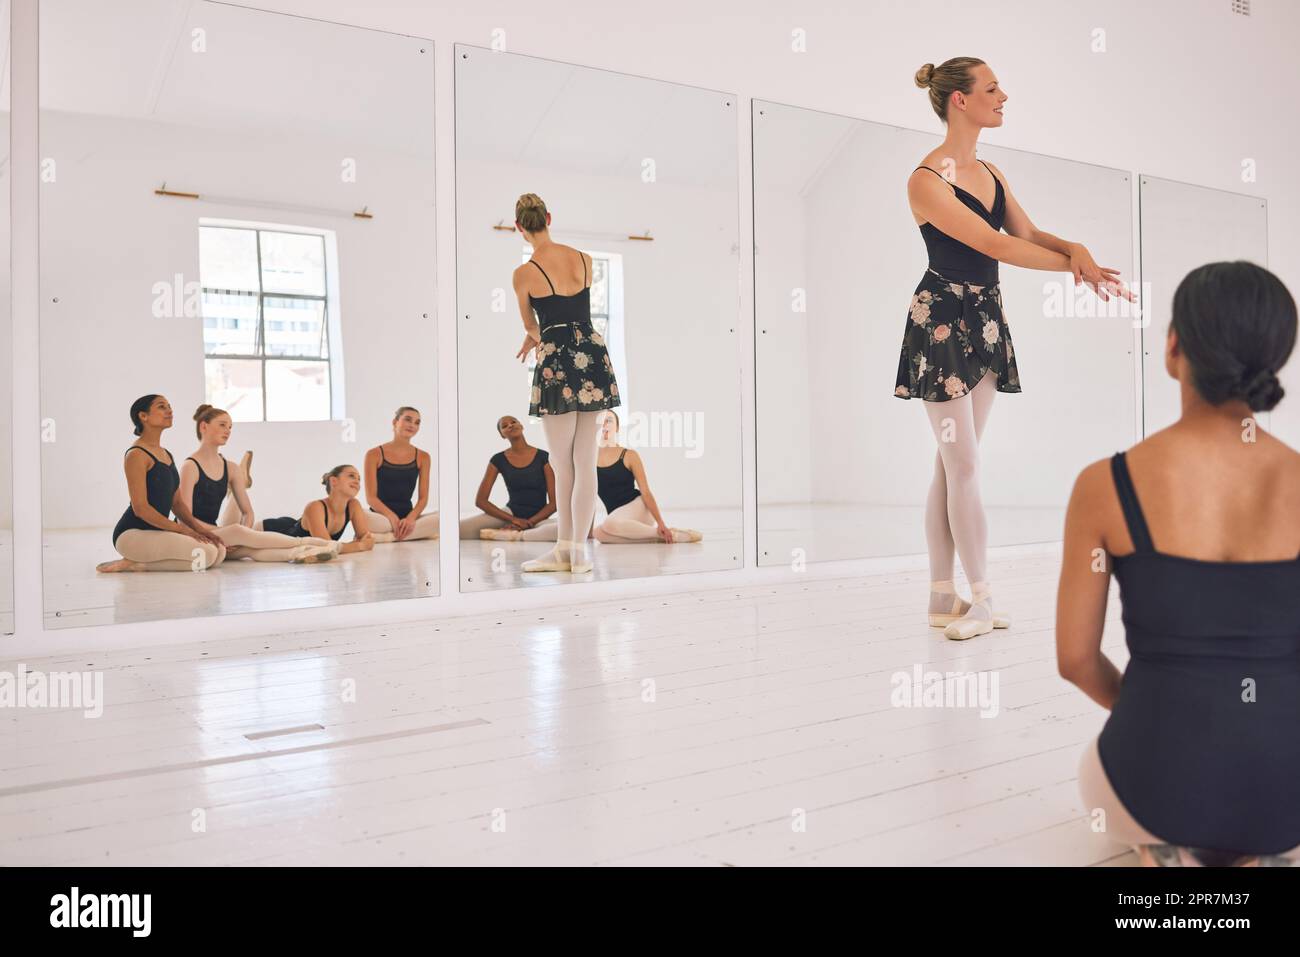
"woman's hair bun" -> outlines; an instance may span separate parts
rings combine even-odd
[[[196,410],[193,416],[194,421],[199,421],[204,414],[214,407],[206,403],[200,405]]]
[[[1240,387],[1240,392],[1252,410],[1270,410],[1279,403],[1283,395],[1284,391],[1276,374],[1270,369],[1262,369],[1243,378]]]
[[[923,88],[929,88],[935,68],[934,63],[926,63],[915,74],[915,82],[918,87]]]

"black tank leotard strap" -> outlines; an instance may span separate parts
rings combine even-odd
[[[530,259],[529,262],[536,266],[541,272],[546,279],[551,290],[552,295],[556,294],[555,288],[548,275],[540,264],[533,259]]]
[[[530,258],[529,262],[535,265],[542,273],[546,279],[551,290],[551,295],[558,295],[553,284],[548,275],[540,264],[535,260]],[[585,291],[587,285],[586,257],[580,252],[579,252],[583,270],[583,286]]]
[[[624,461],[627,449],[623,448],[617,460],[608,466],[598,466],[598,494],[608,513],[610,513],[634,500],[642,494],[635,486],[635,477]]]
[[[221,507],[225,499],[228,488],[228,462],[221,456],[223,471],[220,480],[213,480],[208,476],[199,462],[192,456],[186,459],[195,463],[199,476],[192,493],[192,512],[194,516],[205,523],[214,525],[218,522]]]
[[[1125,452],[1121,451],[1114,454],[1111,459],[1111,469],[1117,492],[1130,535],[1136,552],[1149,552],[1155,550],[1127,465]]]
[[[152,459],[154,464],[146,471],[145,478],[146,497],[150,506],[165,518],[170,517],[172,502],[180,483],[178,470],[172,454],[165,449],[171,461],[165,463],[143,446],[131,445],[123,455],[135,450],[142,451]],[[128,505],[113,530],[112,539],[114,545],[122,533],[127,530],[162,531],[136,515],[132,505]]]
[[[410,463],[393,463],[387,460],[382,445],[378,447],[381,454],[381,461],[376,470],[376,494],[380,501],[400,518],[405,518],[413,509],[413,499],[420,475],[419,452],[417,448],[415,457]]]

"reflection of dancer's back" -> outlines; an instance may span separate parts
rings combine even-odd
[[[556,480],[557,536],[556,546],[543,556],[522,563],[524,572],[571,571],[578,573],[591,571],[585,535],[594,517],[597,488],[597,440],[601,411],[620,405],[613,368],[602,336],[594,329],[590,316],[590,257],[574,248],[553,243],[549,233],[551,215],[536,194],[524,194],[516,203],[516,225],[534,249],[533,258],[514,272],[513,283],[527,335],[517,355],[521,360],[531,351],[537,355],[529,414],[541,416]],[[566,289],[582,284],[573,292],[559,293],[555,279]]]
[[[460,539],[480,539],[511,541],[556,541],[557,524],[554,518],[555,476],[548,462],[548,451],[530,446],[524,438],[523,426],[516,417],[506,415],[497,422],[498,434],[510,441],[510,448],[495,453],[490,459],[476,495],[475,503],[482,513],[460,521]],[[502,509],[491,502],[490,497],[498,475],[504,480],[509,496],[507,505]]]
[[[641,458],[636,452],[617,445],[618,417],[611,409],[606,415],[602,427],[603,446],[598,455],[598,493],[608,513],[607,518],[593,532],[597,540],[605,544],[698,542],[703,538],[700,532],[691,529],[669,528],[664,521],[655,498],[650,490]],[[610,457],[611,461],[601,464],[600,458]]]

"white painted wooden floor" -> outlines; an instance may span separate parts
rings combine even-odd
[[[460,580],[462,593],[522,587],[537,587],[581,581],[603,581],[743,568],[743,514],[741,508],[730,509],[674,509],[666,516],[673,527],[692,528],[703,533],[702,541],[693,543],[604,544],[588,539],[593,568],[591,572],[575,575],[568,573],[524,573],[519,568],[523,561],[545,554],[554,546],[551,542],[502,542],[487,540],[461,540],[460,545]]]
[[[234,561],[200,573],[96,573],[95,564],[119,558],[111,544],[111,528],[46,531],[43,539],[44,625],[46,629],[291,609],[429,596],[439,593],[438,546],[436,539],[378,545],[371,552],[345,555],[325,564],[303,565]]]
[[[1007,864],[1086,865],[1129,863],[1132,855],[1090,831],[1076,789],[1076,763],[1105,713],[1056,674],[1052,631],[1058,558],[1036,556],[992,563],[996,604],[1014,616],[1014,628],[964,643],[948,642],[924,623],[927,576],[920,572],[695,591],[391,627],[370,627],[26,662],[40,670],[103,669],[108,705],[98,720],[74,711],[0,709],[0,864],[700,864]],[[1000,681],[1000,712],[988,719],[971,710],[892,707],[890,676],[919,664],[934,669],[995,671]],[[1105,646],[1123,666],[1118,602],[1112,594]]]

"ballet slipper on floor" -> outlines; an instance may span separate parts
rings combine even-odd
[[[944,628],[967,615],[971,606],[958,595],[951,580],[931,582],[931,591],[930,607],[927,618],[929,626]],[[1004,629],[1009,628],[1011,623],[1010,616],[1001,612],[993,612],[993,628]]]
[[[521,530],[508,528],[492,529],[480,529],[480,538],[484,540],[509,541],[520,541],[522,534]]]
[[[672,528],[674,543],[694,543],[702,540],[702,533],[693,529]]]
[[[942,628],[961,618],[962,614],[953,613],[943,614],[929,613],[928,618],[929,626]],[[1008,629],[1011,625],[1011,618],[1006,612],[994,612],[993,627],[997,629]]]
[[[944,628],[944,636],[950,640],[966,640],[991,632],[995,626],[995,617],[992,611],[991,593],[987,583],[981,581],[972,583],[972,601],[969,608],[962,616],[951,622]]]
[[[338,543],[333,543],[329,546],[309,545],[298,546],[294,548],[290,563],[303,564],[321,563],[335,559],[339,555]]]
[[[524,561],[520,566],[522,571],[526,573],[547,572],[566,572],[571,571],[571,563],[568,557],[568,551],[572,543],[565,540],[559,540],[552,550],[537,558]]]

